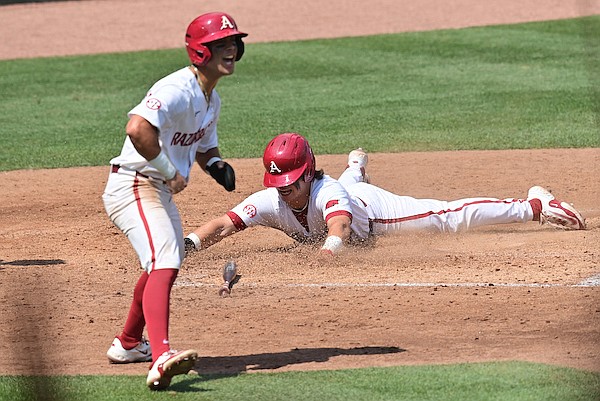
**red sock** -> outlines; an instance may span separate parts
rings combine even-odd
[[[542,211],[542,205],[540,200],[538,199],[530,199],[529,202],[532,208],[534,214],[533,221],[540,221],[540,215]]]
[[[170,297],[170,291],[178,273],[178,269],[161,269],[153,270],[150,274],[145,289],[142,302],[144,315],[147,323],[147,328],[149,340],[152,348],[153,362],[162,354],[170,350],[168,333],[169,323]]]
[[[123,331],[118,337],[125,349],[131,349],[138,345],[142,337],[145,324],[144,314],[142,308],[142,299],[144,291],[149,275],[144,271],[140,277],[134,289],[133,298],[125,325]]]

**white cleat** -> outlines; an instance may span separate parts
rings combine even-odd
[[[363,177],[363,182],[369,183],[370,179],[366,171],[366,167],[368,163],[368,156],[366,152],[361,148],[357,148],[349,153],[348,158],[348,162],[347,167],[357,167],[361,170]]]
[[[356,165],[359,167],[366,168],[366,167],[368,163],[368,155],[361,147],[350,152],[348,156],[348,166],[352,166]]]
[[[586,229],[586,225],[585,220],[579,212],[570,204],[558,200],[547,190],[540,186],[534,186],[528,190],[528,200],[535,199],[540,199],[542,206],[542,211],[540,215],[540,223],[550,225],[559,228],[571,230],[582,230]]]
[[[143,362],[148,362],[152,360],[152,353],[150,345],[146,339],[142,338],[138,345],[132,349],[127,350],[123,347],[119,338],[115,337],[111,345],[106,354],[110,362],[119,364]]]
[[[169,386],[173,377],[177,375],[186,374],[193,368],[196,362],[198,355],[195,350],[177,351],[171,350],[159,356],[155,362],[150,367],[146,383],[150,390],[163,390]]]

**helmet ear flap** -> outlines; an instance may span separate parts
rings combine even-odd
[[[244,53],[245,49],[245,45],[243,41],[241,36],[236,36],[235,40],[236,42],[237,48],[237,52],[236,56],[235,61],[239,61],[242,57]]]
[[[307,152],[305,156],[309,159],[304,173],[304,177],[303,177],[305,182],[311,182],[313,179],[315,175],[315,164],[316,164],[314,155],[310,146],[306,143]]]
[[[307,168],[304,174],[304,178],[303,176],[304,181],[308,183],[312,181],[314,177],[315,173],[315,172],[314,168]]]
[[[208,47],[200,43],[195,51],[197,55],[198,64],[202,66],[206,65],[210,59],[212,55]]]

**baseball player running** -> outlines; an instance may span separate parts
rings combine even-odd
[[[216,128],[222,103],[215,88],[220,78],[234,73],[235,63],[240,60],[244,52],[243,39],[248,34],[239,31],[233,18],[226,13],[214,12],[199,16],[189,24],[186,34],[186,46],[191,64],[157,81],[150,89],[143,100],[128,113],[127,136],[120,155],[111,160],[111,170],[102,199],[108,215],[114,224],[127,236],[138,256],[144,271],[138,280],[133,292],[133,300],[122,332],[115,338],[107,352],[108,359],[113,363],[152,362],[146,379],[150,390],[160,390],[168,387],[173,376],[187,373],[194,366],[197,356],[196,350],[175,351],[171,348],[168,333],[171,289],[185,255],[183,232],[179,212],[171,197],[186,188],[194,161],[228,191],[235,189],[235,176],[232,167],[220,158]],[[149,343],[141,336],[146,324]]]
[[[567,203],[556,200],[552,194],[540,186],[535,186],[530,189],[526,199],[469,198],[452,201],[443,201],[431,199],[418,199],[394,194],[368,183],[366,171],[368,155],[360,148],[349,153],[347,167],[338,180],[325,175],[323,170],[316,170],[314,155],[306,139],[297,133],[283,133],[271,140],[264,151],[263,162],[265,169],[263,184],[267,188],[251,195],[224,215],[203,225],[185,237],[187,251],[207,248],[228,236],[252,226],[260,225],[278,229],[299,242],[323,243],[319,253],[338,254],[346,244],[365,240],[373,236],[395,232],[411,230],[445,232],[456,232],[484,225],[536,221],[565,229],[585,229],[585,222],[580,213]]]

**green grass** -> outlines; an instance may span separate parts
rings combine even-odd
[[[309,41],[250,44],[234,75],[221,80],[217,88],[224,102],[219,126],[221,150],[226,157],[259,157],[269,139],[282,131],[296,131],[308,136],[317,153],[345,153],[350,149],[361,146],[371,152],[427,151],[432,150],[589,147],[600,147],[600,42],[593,39],[600,36],[600,15],[578,19],[450,30]],[[13,169],[105,165],[118,153],[123,142],[127,111],[140,101],[151,83],[188,63],[184,49],[145,52],[0,61],[1,114],[0,119],[0,171]]]
[[[361,145],[370,152],[428,151],[432,150],[600,147],[600,16],[569,20],[427,32],[283,43],[247,44],[247,51],[234,76],[223,79],[217,87],[224,103],[219,128],[222,151],[226,157],[259,157],[271,136],[284,131],[297,131],[308,136],[317,154],[339,154]],[[381,368],[336,371],[177,377],[169,392],[149,393],[143,376],[62,376],[56,377],[0,376],[0,401],[51,400],[262,400],[337,400],[350,401],[387,400],[534,401],[600,400],[600,374],[535,364],[513,362],[438,366]],[[140,101],[151,83],[188,63],[183,49],[89,56],[0,61],[0,170],[105,165],[122,147],[127,112]]]
[[[0,377],[0,401],[52,400],[71,401],[156,400],[160,399],[228,401],[273,401],[277,400],[292,401],[337,401],[381,401],[385,400],[426,401],[483,401],[487,400],[508,401],[585,401],[596,401],[600,395],[600,374],[530,363],[515,362],[468,364],[433,366],[377,368],[331,371],[273,373],[265,374],[177,376],[167,392],[151,393],[145,386],[145,376],[71,376],[49,377]],[[35,398],[45,393],[46,398]]]

